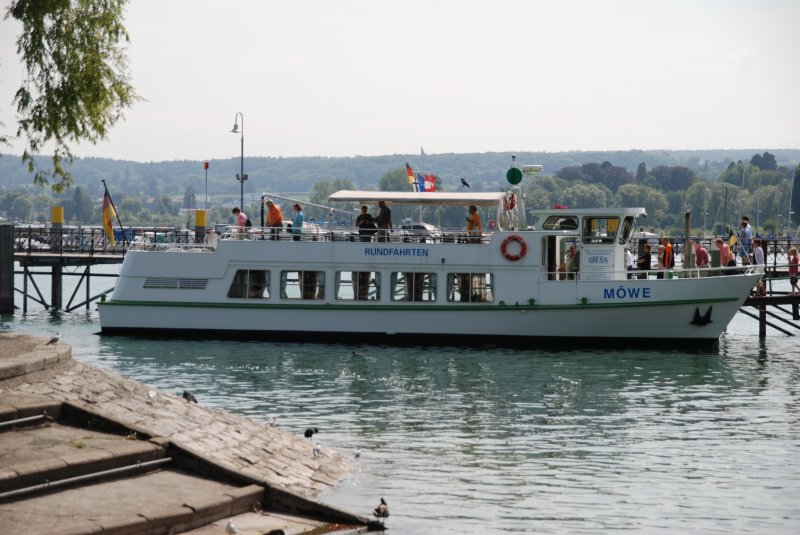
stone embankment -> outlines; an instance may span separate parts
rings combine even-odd
[[[354,463],[325,446],[316,455],[306,438],[239,416],[213,410],[90,365],[72,360],[70,346],[62,342],[48,343],[48,339],[8,332],[0,334],[0,525],[25,527],[24,532],[103,533],[174,533],[191,530],[212,533],[234,520],[240,533],[267,533],[269,529],[285,529],[287,533],[311,530],[360,530],[367,526],[369,519],[315,501],[318,496],[350,475]],[[36,417],[46,410],[48,419],[9,425],[8,421]]]

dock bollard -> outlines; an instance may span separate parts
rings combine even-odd
[[[63,239],[64,208],[63,206],[52,206],[51,213],[52,228],[51,245],[51,250],[55,252],[61,252]]]

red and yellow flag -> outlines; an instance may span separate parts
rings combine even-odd
[[[409,184],[413,187],[415,191],[417,190],[416,185],[416,179],[414,175],[414,172],[410,165],[406,162],[405,165],[406,167]]]
[[[113,220],[116,215],[109,193],[106,191],[103,198],[102,219],[102,226],[111,247],[115,246],[115,239],[113,229]]]

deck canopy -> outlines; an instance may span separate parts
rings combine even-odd
[[[411,192],[342,190],[329,195],[329,201],[345,202],[376,203],[382,200],[389,204],[397,205],[401,204],[422,205],[458,205],[463,206],[473,204],[477,206],[492,206],[497,207],[502,201],[506,192],[484,192],[476,193],[454,192]]]

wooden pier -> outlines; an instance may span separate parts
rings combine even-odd
[[[740,309],[741,313],[759,321],[759,338],[766,338],[768,326],[788,336],[794,336],[796,331],[800,333],[800,295],[793,295],[772,293],[764,296],[752,296],[748,298]],[[751,307],[757,310],[757,314],[752,312],[745,307]]]
[[[93,295],[91,289],[91,278],[117,278],[117,274],[93,273],[92,266],[121,263],[129,247],[139,236],[184,242],[195,239],[193,231],[161,227],[131,228],[112,246],[100,227],[64,228],[56,225],[45,227],[0,225],[0,313],[14,313],[14,293],[23,294],[22,311],[27,312],[29,299],[47,309],[71,311],[84,307],[88,310],[91,303],[112,290],[107,290]],[[65,307],[64,300],[63,281],[66,276],[79,276],[80,278]],[[49,276],[51,281],[49,303],[34,278],[35,275]],[[22,288],[16,288],[14,275],[23,275]],[[20,270],[14,271],[14,262],[19,262]],[[81,298],[77,295],[82,288],[85,292]]]

